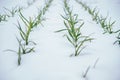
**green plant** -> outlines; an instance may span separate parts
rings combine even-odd
[[[26,27],[26,31],[25,31],[22,29],[20,24],[19,23],[18,21],[18,28],[20,32],[21,37],[25,42],[26,46],[27,44],[28,46],[29,42],[35,43],[33,41],[29,41],[29,37],[31,32],[33,28],[37,26],[38,24],[42,24],[40,23],[45,19],[43,17],[50,6],[53,0],[49,0],[49,1],[45,3],[45,5],[42,10],[39,10],[39,12],[37,16],[35,17],[34,18],[34,19],[30,17],[28,18],[30,19],[26,19],[20,11],[19,10],[20,14],[20,17],[22,21],[25,25]]]
[[[45,14],[48,10],[51,5],[51,4],[53,0],[47,0],[49,1],[45,2],[45,5],[42,9],[38,9],[38,11],[39,11],[37,16],[36,16],[34,20],[36,27],[38,24],[42,24],[42,20],[43,22],[45,20],[44,16]]]
[[[8,49],[5,51],[10,51],[14,52],[18,54],[18,65],[22,64],[21,63],[21,55],[24,54],[30,53],[36,51],[34,49],[35,47],[33,46],[37,44],[33,41],[31,41],[29,37],[30,37],[31,30],[32,32],[34,28],[40,24],[42,24],[40,23],[44,20],[43,19],[42,17],[46,14],[45,13],[48,9],[51,3],[51,1],[52,1],[54,0],[49,0],[48,3],[46,3],[45,7],[41,10],[40,11],[37,16],[36,16],[33,18],[29,17],[29,19],[25,18],[25,17],[21,12],[21,10],[19,10],[19,15],[21,20],[24,24],[25,28],[24,26],[23,28],[19,22],[19,20],[17,25],[16,25],[18,29],[20,34],[20,38],[17,38],[17,40],[19,44],[18,51],[16,51]]]
[[[21,63],[21,54],[23,54],[22,48],[21,45],[22,47],[21,42],[17,37],[17,40],[19,44],[18,52],[14,51],[15,52],[18,54],[18,65],[22,64]]]
[[[8,21],[9,16],[10,17],[14,17],[15,14],[19,12],[24,8],[20,7],[17,7],[17,6],[11,9],[11,10],[7,8],[3,8],[5,9],[5,13],[1,15],[0,16],[0,22],[4,21]]]
[[[82,4],[82,6],[85,10],[89,10],[87,9],[89,8],[86,3],[84,3],[81,1],[76,0],[76,2],[80,4],[81,6]]]
[[[16,38],[19,45],[18,47],[18,51],[13,50],[9,49],[8,49],[4,51],[8,51],[12,52],[17,53],[18,57],[18,65],[22,64],[21,63],[21,55],[28,53],[34,52],[34,47],[30,48],[32,47],[25,46],[25,44],[21,42],[23,41],[21,40],[17,38]]]
[[[81,5],[82,5],[83,8],[87,11],[88,11],[88,13],[92,16],[92,20],[96,22],[98,24],[100,24],[104,31],[104,33],[109,33],[110,34],[119,32],[120,30],[115,31],[114,32],[113,27],[116,21],[111,21],[111,18],[108,19],[108,15],[107,17],[104,17],[98,13],[100,12],[96,10],[98,9],[96,8],[91,9],[93,8],[91,8],[81,1],[76,0],[76,2],[77,2]]]
[[[21,27],[20,23],[18,21],[18,28],[20,32],[21,37],[25,42],[26,45],[30,44],[28,43],[33,41],[30,41],[29,42],[29,37],[32,30],[36,25],[37,27],[37,24],[35,20],[33,20],[30,16],[29,19],[26,19],[20,11],[20,17],[22,21],[26,27],[25,26],[26,30],[25,32]],[[35,42],[33,42],[33,43],[34,43]]]
[[[11,8],[13,9],[9,9],[4,7],[5,11],[3,15],[0,15],[0,22],[3,21],[8,21],[6,20],[10,17],[14,17],[17,12],[18,14],[21,10],[25,9],[33,4],[36,0],[32,0],[34,1],[28,1],[27,4],[29,6],[25,7],[21,7],[17,6]]]
[[[9,49],[5,51],[10,51],[14,52],[18,54],[18,65],[22,64],[21,63],[21,55],[24,54],[30,53],[35,51],[33,46],[28,45],[31,43],[35,45],[36,45],[36,43],[32,41],[29,40],[30,32],[31,32],[33,27],[36,26],[34,21],[30,18],[29,19],[29,20],[26,19],[20,11],[20,17],[22,21],[25,25],[26,26],[26,30],[23,30],[19,22],[18,21],[18,25],[16,25],[20,33],[20,39],[17,38],[17,40],[19,44],[18,51],[11,50]]]
[[[104,30],[104,33],[107,33],[108,32],[109,34],[112,34],[112,33],[117,33],[118,31],[113,31],[113,26],[115,24],[116,21],[111,22],[111,18],[109,19],[109,21],[106,21],[106,19],[103,18],[103,22],[101,18],[100,23],[104,23],[100,25],[103,27]],[[106,22],[105,21],[106,21]]]
[[[0,22],[5,21],[7,21],[7,17],[9,16],[6,15],[0,15]]]
[[[120,32],[116,38],[118,39],[114,42],[114,44],[118,43],[120,46]]]
[[[53,1],[54,0],[50,0],[46,2],[45,3],[45,8],[44,6],[42,13],[43,11],[43,16],[48,9]]]
[[[62,17],[64,20],[64,24],[66,28],[64,29],[59,30],[55,32],[67,31],[67,35],[66,33],[65,35],[67,39],[73,46],[75,50],[74,55],[74,56],[78,56],[84,48],[85,48],[84,43],[92,40],[93,39],[88,37],[90,36],[82,36],[81,29],[84,24],[84,22],[82,22],[79,18],[78,20],[78,15],[77,14],[73,14],[72,10],[70,10],[70,8],[68,4],[67,0],[64,0],[64,8],[65,16],[62,16]],[[77,26],[78,25],[80,26]]]
[[[14,17],[15,14],[19,12],[24,8],[20,7],[14,6],[16,7],[14,7],[11,9],[5,8],[4,6],[4,8],[6,12],[5,12],[8,17]]]
[[[43,18],[42,18],[43,16],[48,9],[49,6],[47,6],[47,9],[46,9],[46,5],[50,5],[51,4],[51,2],[49,2],[49,1],[52,1],[52,0],[49,0],[48,2],[42,10],[41,9],[37,16],[36,17],[32,18],[30,16],[29,19],[25,18],[25,16],[21,13],[21,11],[18,12],[20,13],[20,18],[24,24],[25,28],[21,27],[20,23],[18,22],[18,25],[17,26],[20,33],[21,41],[18,41],[20,45],[20,50],[23,54],[30,53],[35,51],[34,48],[32,45],[30,46],[31,42],[33,45],[36,45],[36,43],[34,41],[32,41],[29,38],[30,37],[30,33],[33,31],[34,28],[40,24],[41,24],[41,22],[43,21]],[[43,14],[43,11],[44,11],[44,14]],[[46,9],[45,11],[44,9]],[[24,29],[25,29],[25,30]]]
[[[92,9],[91,10],[88,6],[88,13],[92,16],[92,20],[95,21],[96,21],[97,25],[99,22],[99,10],[98,12],[96,7]]]
[[[51,5],[53,1],[54,0],[47,0],[49,1],[45,2],[45,6],[41,9],[37,9],[39,10],[38,14],[36,18],[36,22],[39,23],[37,24],[42,23],[40,22],[46,19],[42,17],[45,15],[46,11],[48,11],[48,10]]]
[[[7,17],[13,17],[17,11],[16,8],[16,7],[12,8],[11,10],[7,8],[3,8],[8,12],[5,13],[9,16]]]

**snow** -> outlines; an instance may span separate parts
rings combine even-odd
[[[73,0],[69,1],[73,9],[73,12],[79,14],[79,18],[82,19],[85,23],[83,28],[82,29],[82,34],[87,35],[91,34],[91,37],[95,39],[90,43],[87,44],[87,46],[79,56],[75,57],[70,57],[70,55],[74,53],[73,48],[66,39],[63,35],[65,33],[55,33],[55,31],[64,28],[63,20],[60,15],[64,14],[63,9],[63,5],[62,0],[54,0],[51,6],[45,16],[47,20],[43,22],[44,26],[40,25],[32,31],[30,38],[32,40],[38,44],[35,47],[35,52],[33,53],[22,55],[22,59],[21,64],[19,67],[17,64],[17,57],[18,57],[16,53],[8,52],[4,52],[4,50],[9,49],[17,50],[18,43],[17,42],[15,36],[19,35],[18,31],[15,25],[13,24],[17,24],[17,20],[20,20],[17,13],[14,18],[9,18],[8,22],[1,22],[0,25],[0,37],[1,35],[0,44],[0,80],[86,80],[120,80],[120,75],[119,77],[120,71],[119,72],[120,62],[119,64],[120,59],[119,48],[120,48],[117,44],[113,45],[113,44],[116,39],[117,34],[108,35],[110,34],[101,34],[103,33],[103,29],[99,25],[92,21],[91,16],[78,4]],[[101,14],[106,16],[107,12],[109,12],[109,16],[114,20],[116,20],[116,26],[115,24],[116,29],[118,29],[120,24],[119,23],[120,19],[119,18],[119,0],[84,0],[88,5],[93,7],[97,6],[99,9]],[[44,1],[45,0],[37,0],[35,3],[28,8],[24,9],[22,12],[26,17],[33,16],[37,14],[38,13],[37,8],[39,7],[43,7]],[[0,6],[1,13],[4,6],[9,8],[15,5],[21,5],[26,6],[26,4],[27,0],[14,0],[10,2],[7,0],[1,1]],[[87,78],[85,79],[82,77],[86,70],[90,65],[90,70],[88,71]],[[94,65],[97,59],[99,60],[97,61],[96,65],[94,69]]]

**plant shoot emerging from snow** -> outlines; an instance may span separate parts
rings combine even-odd
[[[68,0],[64,0],[64,8],[65,16],[62,15],[62,17],[64,20],[64,24],[66,28],[64,29],[59,30],[55,32],[67,31],[67,35],[66,33],[65,35],[70,43],[72,44],[75,50],[74,55],[74,56],[78,56],[84,48],[85,48],[84,43],[92,40],[93,39],[88,37],[90,36],[83,36],[81,32],[81,28],[83,27],[84,23],[84,22],[79,19],[78,20],[78,15],[77,14],[73,14],[72,10],[70,10],[70,8],[68,4]],[[78,25],[80,26],[77,26]]]

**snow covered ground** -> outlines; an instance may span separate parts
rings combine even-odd
[[[40,25],[32,31],[30,38],[31,39],[38,44],[35,47],[35,52],[33,53],[22,55],[22,59],[21,64],[19,67],[17,64],[17,54],[10,52],[4,52],[4,50],[9,49],[17,50],[17,48],[18,44],[15,36],[19,35],[18,30],[15,25],[19,19],[19,17],[17,13],[15,16],[8,19],[8,22],[1,22],[0,25],[0,76],[0,80],[120,80],[120,73],[119,69],[120,65],[120,57],[119,59],[120,53],[119,48],[120,48],[117,44],[113,45],[113,44],[116,39],[117,34],[102,34],[103,30],[100,25],[99,25],[92,21],[91,15],[90,15],[77,3],[73,0],[70,1],[70,5],[72,6],[73,10],[73,12],[78,14],[81,20],[82,18],[85,23],[82,29],[82,33],[85,35],[93,34],[90,36],[95,39],[90,43],[88,43],[86,48],[84,50],[79,56],[75,57],[69,57],[74,51],[73,47],[72,47],[63,35],[65,33],[54,33],[54,31],[64,28],[63,20],[61,16],[59,15],[64,14],[63,7],[63,0],[54,0],[51,6],[45,16],[47,20],[43,22],[44,28]],[[117,30],[120,26],[119,22],[120,20],[119,16],[120,12],[119,10],[120,4],[119,6],[120,2],[119,0],[84,0],[89,6],[93,7],[97,6],[100,11],[101,14],[106,15],[109,13],[109,16],[114,20],[116,20],[116,23],[115,26]],[[10,8],[15,6],[18,5],[26,6],[26,0],[12,0],[11,2],[8,0],[0,0],[0,12],[3,13],[3,7],[5,7]],[[44,0],[36,0],[36,2],[28,8],[23,10],[22,13],[27,17],[36,15],[37,11],[37,7],[41,7],[43,6]],[[82,77],[86,70],[90,65],[90,69],[85,79]],[[98,59],[98,61],[94,69],[94,65],[97,59]]]

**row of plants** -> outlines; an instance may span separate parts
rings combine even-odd
[[[65,33],[64,35],[71,44],[73,46],[74,50],[74,56],[78,56],[81,52],[86,46],[84,44],[87,42],[92,42],[90,41],[94,39],[89,37],[91,36],[86,36],[82,35],[81,30],[81,29],[84,25],[84,24],[83,20],[79,19],[78,18],[78,14],[74,14],[72,10],[69,5],[69,1],[68,0],[64,0],[64,11],[65,15],[61,15],[61,17],[62,17],[64,21],[63,20],[65,27],[65,29],[61,29],[55,32],[59,32],[66,31],[66,35]]]
[[[95,8],[91,9],[88,5],[87,7],[87,4],[81,1],[76,0],[76,2],[78,2],[87,12],[88,10],[88,13],[92,16],[92,20],[96,22],[98,24],[100,24],[104,31],[103,35],[104,34],[107,33],[111,34],[116,33],[117,35],[116,39],[117,39],[114,43],[114,44],[117,43],[120,45],[120,29],[119,29],[116,31],[113,30],[114,25],[116,21],[111,21],[111,16],[109,19],[108,16],[104,17],[100,14],[99,15],[99,10],[98,12],[97,8]]]
[[[36,43],[30,39],[31,33],[34,29],[35,28],[45,20],[44,16],[46,12],[49,8],[53,0],[48,0],[45,4],[45,6],[41,9],[39,9],[38,15],[33,18],[34,17],[29,17],[28,19],[23,15],[21,11],[23,9],[19,8],[18,9],[16,8],[11,10],[7,9],[10,13],[9,15],[0,15],[0,22],[3,21],[8,21],[6,20],[7,18],[5,17],[12,17],[16,14],[14,13],[19,13],[19,16],[24,25],[25,26],[21,26],[20,22],[18,21],[17,25],[16,25],[19,31],[19,37],[16,37],[17,40],[19,45],[17,51],[13,50],[9,50],[9,49],[6,51],[11,51],[17,53],[18,57],[18,65],[22,64],[21,63],[21,56],[24,54],[35,52],[35,47]],[[61,15],[62,19],[63,17],[63,21],[65,28],[63,29],[61,29],[55,32],[60,32],[65,31],[65,33],[64,35],[69,43],[73,46],[74,51],[72,55],[70,56],[76,56],[80,55],[81,52],[86,48],[85,43],[90,42],[94,39],[89,36],[91,35],[86,36],[81,33],[81,30],[84,26],[84,21],[81,19],[79,19],[79,15],[74,13],[69,4],[69,0],[64,0],[64,15]],[[92,9],[88,7],[85,3],[79,2],[84,8],[86,10],[92,15],[93,21],[96,21],[97,25],[99,23],[102,27],[104,29],[104,33],[108,33],[110,34],[120,32],[118,31],[114,31],[113,32],[112,27],[115,23],[115,21],[111,22],[111,17],[107,23],[107,21],[108,17],[99,16],[99,11],[96,10],[96,8]],[[87,79],[87,75],[88,73],[91,68],[92,67],[88,66],[82,75],[82,79],[83,78]],[[97,63],[99,59],[100,58],[97,58],[93,66],[93,68],[95,68]],[[120,33],[117,38],[119,39],[114,43],[119,42],[120,45],[120,35]],[[31,3],[28,3],[28,5],[33,5],[31,4],[36,0],[32,0],[34,1]],[[77,0],[76,0],[77,2],[79,1]]]
[[[33,52],[35,51],[35,47],[36,43],[35,42],[30,40],[30,35],[34,28],[35,28],[40,24],[41,24],[43,20],[44,22],[44,16],[46,12],[50,6],[53,0],[47,0],[49,1],[45,2],[45,6],[40,10],[39,9],[39,13],[34,18],[30,17],[28,19],[26,18],[25,17],[21,12],[20,10],[19,12],[19,16],[21,20],[24,24],[25,28],[24,26],[23,28],[18,20],[18,24],[16,25],[19,31],[20,37],[18,37],[20,38],[16,37],[19,44],[18,50],[16,51],[12,50],[8,50],[6,51],[11,51],[17,53],[18,55],[18,65],[22,64],[21,63],[21,55]]]
[[[80,4],[87,12],[88,10],[88,13],[92,16],[92,20],[96,22],[98,24],[100,24],[104,31],[104,35],[105,33],[109,33],[110,34],[119,32],[120,30],[114,31],[113,28],[116,21],[112,21],[110,16],[110,18],[109,19],[108,14],[106,17],[102,16],[99,12],[99,9],[98,11],[96,7],[92,9],[93,8],[91,8],[85,3],[81,1],[77,0],[75,1]]]
[[[84,50],[86,48],[85,43],[90,42],[95,39],[93,38],[91,38],[90,35],[86,36],[81,33],[81,30],[84,25],[84,21],[83,20],[78,18],[79,15],[74,13],[73,12],[72,8],[70,7],[69,2],[71,0],[64,0],[64,15],[61,15],[62,19],[63,17],[63,21],[65,28],[63,29],[61,29],[55,32],[61,32],[65,31],[66,33],[65,32],[64,37],[66,37],[68,42],[72,45],[74,49],[74,53],[71,55],[69,56],[79,56],[81,54],[82,50]],[[88,80],[87,77],[89,70],[90,72],[91,67],[89,65],[84,71],[81,76],[81,78],[86,79],[84,80]],[[93,68],[95,68],[97,63],[99,59],[100,58],[97,58],[94,63]]]
[[[27,7],[23,7],[17,6],[13,7],[10,9],[4,7],[4,13],[2,14],[0,14],[0,22],[4,22],[8,21],[8,20],[10,17],[14,17],[15,15],[16,14],[20,12],[20,11],[29,7],[34,3],[37,1],[35,0],[31,0],[33,1],[28,1],[27,3]]]
[[[86,36],[81,33],[81,30],[84,26],[84,22],[83,20],[78,18],[79,16],[79,15],[74,13],[69,4],[69,0],[64,0],[64,15],[61,15],[62,19],[63,17],[63,21],[65,28],[63,29],[61,29],[55,32],[60,32],[65,31],[66,33],[64,35],[69,43],[73,46],[74,51],[72,55],[70,56],[76,56],[80,55],[80,54],[86,47],[85,43],[90,42],[94,39],[89,36],[91,35]],[[35,52],[35,46],[36,44],[33,40],[32,42],[30,38],[31,34],[30,36],[31,33],[34,29],[35,28],[45,20],[44,16],[46,12],[49,8],[53,0],[48,0],[45,4],[45,6],[40,10],[39,10],[38,14],[34,18],[30,17],[28,19],[22,14],[21,10],[17,11],[19,12],[19,16],[21,20],[24,24],[24,26],[21,26],[20,22],[18,21],[17,25],[16,25],[19,31],[19,37],[16,37],[17,40],[19,45],[17,51],[13,50],[9,50],[9,49],[6,51],[11,51],[17,53],[18,57],[18,65],[22,64],[21,63],[21,56],[24,54]],[[89,68],[88,66],[82,75],[82,78],[87,78],[87,75],[90,69],[90,65]],[[94,65],[94,69],[97,63],[98,59],[97,59]]]

